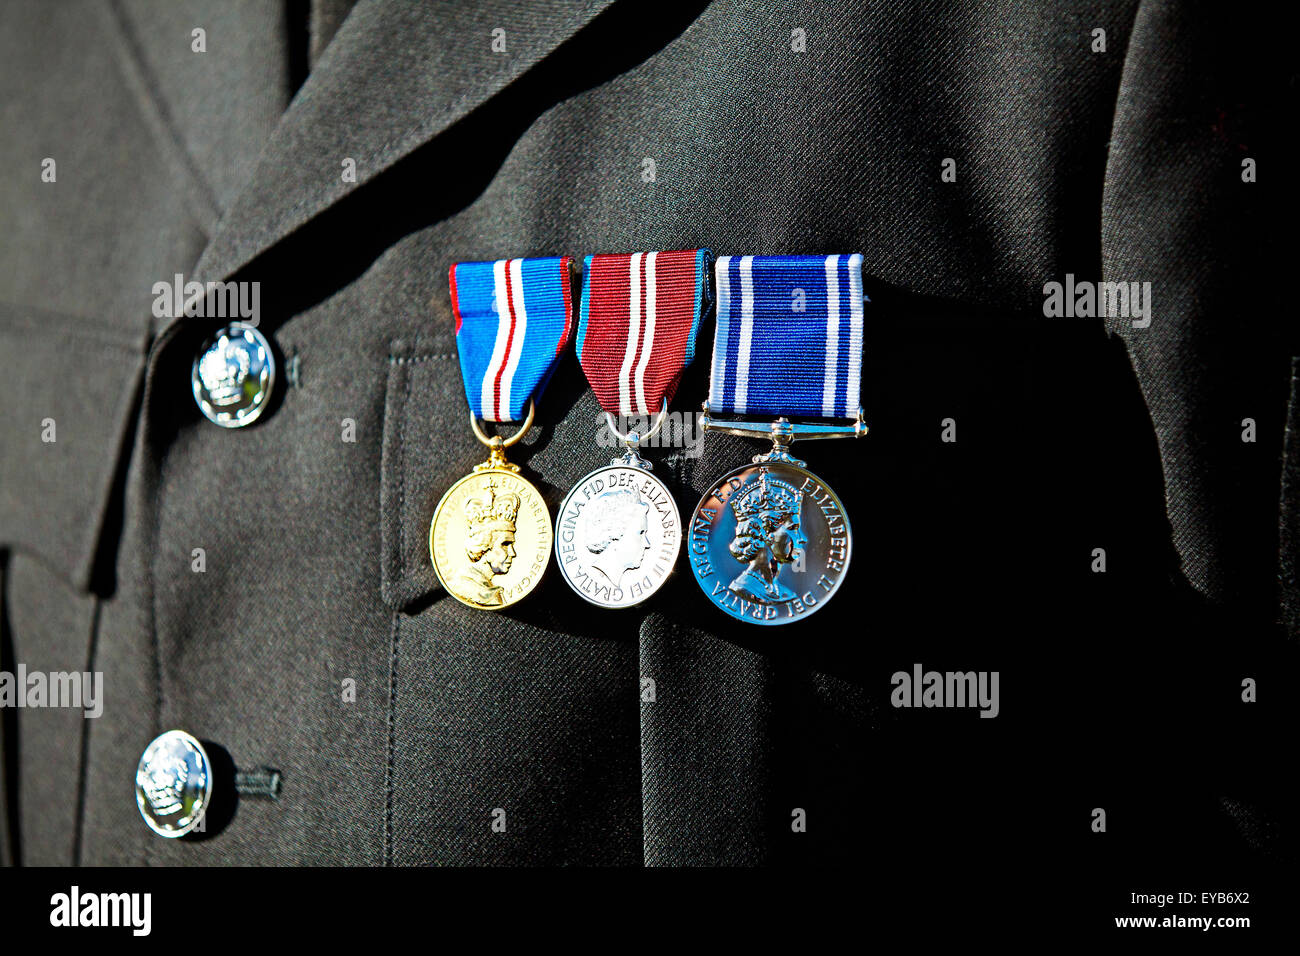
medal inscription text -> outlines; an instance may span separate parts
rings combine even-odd
[[[656,591],[671,571],[680,547],[681,531],[676,505],[668,489],[650,473],[637,467],[613,466],[591,473],[571,491],[562,506],[556,534],[556,552],[563,575],[576,592],[593,603],[607,607],[625,607],[640,603]]]
[[[851,536],[848,522],[837,496],[813,474],[792,465],[774,462],[741,468],[717,482],[700,503],[692,517],[688,550],[692,569],[703,590],[716,605],[734,617],[762,624],[786,623],[811,614],[837,590],[849,561]]]

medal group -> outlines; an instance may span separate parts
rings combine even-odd
[[[489,448],[489,458],[445,492],[430,524],[430,557],[441,584],[460,602],[484,611],[509,607],[538,585],[552,552],[565,582],[591,604],[614,609],[642,604],[666,582],[683,548],[683,526],[674,496],[638,449],[660,430],[683,374],[693,360],[700,326],[718,299],[709,391],[702,428],[771,441],[771,450],[717,478],[690,516],[684,544],[695,579],[713,604],[736,619],[763,625],[787,624],[813,613],[836,593],[848,568],[851,546],[850,523],[838,496],[789,451],[795,439],[860,437],[866,433],[859,402],[863,327],[862,256],[721,256],[699,249],[587,256],[574,333],[575,263],[568,256],[455,263],[449,273],[459,355],[473,432]],[[607,425],[626,451],[584,476],[565,497],[554,526],[542,495],[504,455],[532,427],[539,397],[573,337],[582,370],[605,412]],[[522,425],[508,437],[485,435],[479,420]],[[620,418],[650,422],[646,433],[619,431]]]

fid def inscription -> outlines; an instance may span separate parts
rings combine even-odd
[[[674,565],[681,546],[681,524],[676,504],[668,488],[647,469],[615,464],[589,473],[570,493],[561,507],[555,538],[555,553],[564,578],[576,592],[592,603],[611,609],[641,604],[664,584]]]

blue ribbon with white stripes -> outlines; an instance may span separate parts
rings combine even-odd
[[[862,255],[856,254],[820,256],[722,256],[715,261],[717,321],[708,407],[712,413],[773,417],[856,418],[859,409],[863,328]]]
[[[456,337],[468,404],[476,417],[491,422],[510,422],[524,420],[530,401],[541,394],[567,345],[572,327],[569,257],[498,260],[494,262],[460,262],[453,265],[450,274],[451,297],[456,319]]]

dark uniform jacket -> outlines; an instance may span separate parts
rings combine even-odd
[[[103,716],[67,709],[4,709],[0,856],[17,864],[627,864],[886,863],[899,853],[1085,865],[1097,855],[1178,851],[1243,858],[1285,852],[1292,800],[1277,792],[1266,756],[1297,613],[1295,380],[1269,226],[1291,199],[1284,159],[1260,138],[1285,78],[1266,45],[1289,26],[1212,4],[1130,0],[1091,2],[519,2],[31,0],[0,9],[0,335],[4,373],[0,471],[4,670],[102,672]],[[453,261],[703,247],[720,254],[863,253],[868,304],[862,369],[868,438],[795,447],[844,499],[855,536],[848,580],[829,606],[788,628],[746,626],[712,607],[684,565],[642,608],[608,612],[580,601],[553,570],[528,600],[499,613],[476,612],[443,593],[428,559],[428,525],[440,494],[486,455],[469,429],[447,279]],[[260,323],[281,368],[272,404],[254,426],[222,430],[202,418],[191,396],[192,362],[219,320],[153,317],[154,283],[187,280],[260,282]],[[132,794],[137,760],[152,737],[177,727],[208,743],[220,770],[277,769],[279,798],[246,797],[197,839],[161,840],[142,823]],[[575,481],[610,458],[598,404],[570,354],[538,404],[538,427],[512,452],[555,510]],[[914,667],[1000,672],[999,717],[894,707],[890,675]],[[686,514],[714,478],[766,449],[760,442],[709,433],[698,454],[648,452]],[[1045,284],[1069,281],[1151,283],[1151,321],[1045,314]],[[705,398],[711,319],[673,409],[694,412]],[[1098,851],[1090,814],[1107,808],[1111,842]],[[1259,681],[1257,709],[1241,700],[1244,679]]]

